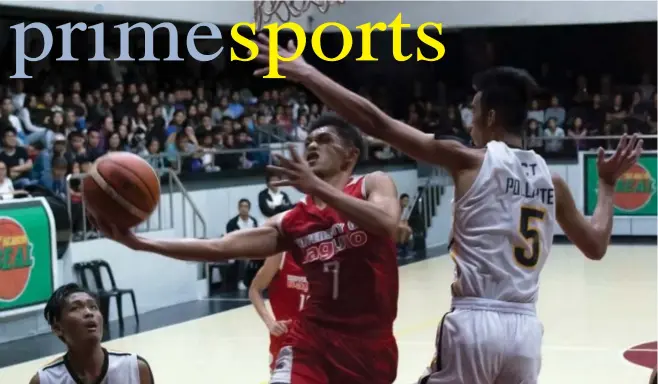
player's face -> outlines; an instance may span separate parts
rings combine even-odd
[[[326,177],[340,172],[349,169],[351,163],[354,159],[355,154],[348,147],[332,127],[321,127],[311,132],[308,136],[305,143],[305,157],[309,165],[315,174],[321,177]],[[355,156],[358,157],[358,152]]]
[[[72,293],[67,299],[61,313],[60,321],[53,325],[53,331],[70,347],[82,346],[101,342],[103,331],[103,318],[96,301],[93,297],[86,293],[82,292]]]
[[[472,128],[469,133],[474,143],[477,147],[480,147],[487,143],[493,120],[493,111],[484,111],[481,104],[481,92],[477,92],[475,95],[472,103],[473,107],[473,115]]]

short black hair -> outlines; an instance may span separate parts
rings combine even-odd
[[[3,139],[5,136],[6,138],[7,133],[13,133],[15,137],[17,134],[17,130],[12,126],[8,126],[10,127],[5,127],[4,131],[2,134]]]
[[[242,203],[246,203],[250,209],[251,207],[251,205],[250,200],[249,200],[246,198],[241,198],[239,201],[238,206],[242,205]]]
[[[409,195],[406,193],[402,193],[404,194],[401,194],[399,199],[401,200],[405,198],[409,198]]]
[[[495,67],[475,75],[473,82],[475,90],[481,92],[481,103],[483,110],[495,110],[499,124],[510,133],[521,134],[527,117],[528,105],[531,98],[538,90],[537,83],[527,71],[511,67]]]
[[[93,293],[75,283],[69,283],[58,288],[49,298],[44,309],[44,317],[48,323],[51,326],[57,322],[61,317],[62,310],[68,297],[75,293],[85,293],[96,299],[97,299]]]
[[[350,124],[345,119],[334,113],[330,112],[321,114],[317,119],[310,123],[308,130],[309,134],[315,130],[323,127],[330,126],[334,128],[341,139],[347,144],[357,149],[363,154],[363,139],[359,130]]]

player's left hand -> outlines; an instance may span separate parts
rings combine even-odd
[[[258,53],[256,61],[266,66],[255,71],[253,75],[261,77],[271,72],[269,67],[270,59],[270,55],[272,54],[289,59],[294,55],[297,50],[295,43],[291,40],[288,41],[287,48],[281,47],[277,47],[277,52],[271,52],[270,47],[270,40],[265,34],[259,33],[254,41],[258,48]],[[278,61],[278,72],[290,80],[299,82],[314,68],[306,62],[301,55],[297,59],[285,61],[281,60]]]
[[[603,148],[598,148],[597,164],[598,172],[600,180],[610,186],[614,186],[618,178],[626,172],[630,167],[636,163],[642,152],[643,139],[639,139],[638,134],[634,134],[630,139],[626,134],[620,140],[618,146],[614,154],[606,160]]]
[[[303,193],[313,195],[316,190],[321,187],[322,180],[316,176],[306,161],[297,152],[294,145],[289,145],[288,150],[290,154],[290,159],[284,157],[275,153],[274,157],[278,162],[279,166],[275,166],[271,165],[267,166],[267,170],[280,177],[280,180],[272,182],[272,186],[291,186]]]

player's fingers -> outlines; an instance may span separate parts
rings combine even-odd
[[[628,140],[628,137],[625,133],[620,140],[617,147],[612,159],[617,160],[621,155],[626,145]]]
[[[281,187],[294,186],[295,183],[292,180],[288,179],[279,179],[281,180],[271,182],[271,185],[277,187]]]
[[[299,163],[303,162],[303,161],[296,149],[296,146],[293,144],[289,144],[288,146],[288,150],[291,156],[294,161]]]
[[[632,151],[635,147],[639,139],[639,138],[638,134],[633,134],[626,146],[627,152],[627,153],[631,153]]]
[[[253,75],[259,77],[264,76],[269,73],[269,66],[254,71]]]
[[[290,177],[294,176],[294,172],[293,172],[288,169],[281,167],[270,165],[266,166],[267,171],[279,176],[282,176],[290,178]]]
[[[259,33],[257,36],[257,37],[260,42],[260,44],[262,44],[268,47],[269,50],[269,38],[263,33]],[[258,45],[258,42],[257,43]]]
[[[603,148],[601,147],[599,147],[597,153],[597,162],[598,164],[602,164],[604,162],[605,158],[605,152]]]
[[[293,159],[290,159],[279,154],[275,154],[274,157],[280,166],[290,169],[294,169],[295,167],[295,162],[297,162]]]
[[[288,41],[287,47],[288,51],[292,54],[292,53],[296,52],[296,45],[292,39]]]
[[[269,63],[269,59],[268,55],[263,53],[260,53],[256,56],[255,61],[266,64]]]

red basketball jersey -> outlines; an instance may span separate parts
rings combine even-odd
[[[281,217],[280,229],[291,242],[289,249],[297,264],[301,266],[308,281],[310,296],[300,317],[301,321],[310,321],[327,328],[342,332],[362,334],[369,332],[392,334],[392,326],[397,314],[398,286],[398,270],[395,245],[392,238],[373,234],[357,226],[331,207],[318,208],[308,196]],[[342,191],[359,199],[366,199],[364,177],[353,177]]]
[[[298,314],[304,306],[308,292],[308,283],[301,268],[295,262],[288,252],[285,252],[282,258],[281,265],[279,271],[271,281],[268,288],[268,292],[273,313],[276,320],[293,320],[297,318]]]

